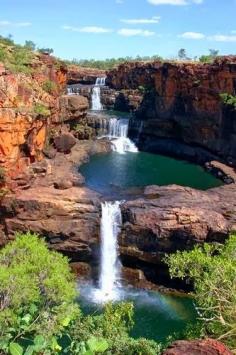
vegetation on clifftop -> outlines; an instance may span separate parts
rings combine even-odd
[[[176,277],[182,279],[188,279],[193,282],[195,291],[195,298],[205,334],[216,338],[228,344],[231,348],[236,349],[236,233],[229,238],[225,245],[214,244],[206,244],[202,247],[196,247],[191,251],[178,252],[167,257],[167,263],[170,268],[170,273],[172,277]]]

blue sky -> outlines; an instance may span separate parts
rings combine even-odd
[[[221,54],[236,54],[236,0],[69,0],[1,0],[0,23],[0,35],[12,34],[16,42],[24,43],[25,39],[33,40],[39,47],[52,47],[57,56],[70,59],[119,57],[123,56],[150,55],[158,54],[162,56],[171,58],[175,57],[180,48],[185,48],[190,56],[195,56],[207,53],[210,48],[219,49]]]

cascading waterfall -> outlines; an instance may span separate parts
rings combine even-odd
[[[119,293],[117,288],[120,275],[120,271],[117,248],[118,249],[117,237],[120,231],[120,228],[122,221],[120,206],[120,201],[114,202],[106,202],[102,203],[101,231],[101,267],[99,283],[99,289],[96,290],[94,297],[96,302],[106,302],[119,299]]]
[[[97,78],[96,81],[95,85],[92,90],[92,110],[96,111],[100,111],[103,110],[103,106],[101,102],[101,89],[100,87],[105,85],[106,78],[104,77],[100,77],[102,78]]]
[[[100,77],[102,78],[97,78],[96,81],[95,85],[98,86],[104,86],[106,81],[106,78],[104,77]]]
[[[103,110],[103,106],[101,102],[101,90],[99,86],[95,86],[94,88],[93,86],[92,93],[92,110],[97,111]]]
[[[134,143],[128,138],[128,134],[129,120],[127,119],[122,119],[112,118],[109,120],[108,135],[109,138],[112,142],[114,152],[115,151],[121,154],[125,154],[125,152],[130,152],[137,153],[138,149]]]

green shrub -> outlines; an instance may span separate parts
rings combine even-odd
[[[42,85],[43,90],[50,94],[51,94],[57,90],[57,86],[56,83],[50,80],[46,80]]]
[[[232,106],[235,110],[236,108],[236,96],[231,95],[226,93],[222,93],[221,95],[220,93],[220,96],[222,100],[222,101],[225,105]]]
[[[202,247],[195,247],[193,251],[177,252],[176,254],[168,256],[166,260],[169,266],[171,277],[186,278],[191,279],[194,285],[196,302],[198,307],[206,334],[219,339],[225,342],[233,348],[236,348],[236,234],[233,234],[225,245],[211,244],[206,244]]]
[[[72,354],[80,353],[76,351],[76,346],[81,343],[82,340],[86,340],[92,337],[98,338],[103,338],[107,340],[110,349],[104,353],[109,354],[138,355],[156,355],[160,353],[160,347],[156,342],[148,340],[142,338],[138,339],[134,339],[129,336],[129,331],[133,325],[133,305],[130,303],[123,303],[111,305],[110,303],[105,306],[103,313],[98,315],[91,315],[77,319],[69,330],[69,336],[74,342],[70,344],[70,350]]]
[[[50,111],[45,105],[40,103],[36,103],[33,108],[33,113],[37,116],[41,116],[46,117],[50,116],[51,112]]]
[[[78,309],[74,301],[76,294],[75,281],[68,264],[68,260],[57,252],[49,251],[44,240],[38,238],[37,235],[28,233],[26,234],[17,234],[16,239],[0,251],[0,305],[1,309],[0,316],[0,349],[7,351],[8,347],[11,349],[17,348],[25,338],[32,339],[32,342],[42,348],[49,344],[56,343],[54,336],[62,331],[76,315],[78,313]],[[10,350],[10,354],[15,354],[14,350]]]

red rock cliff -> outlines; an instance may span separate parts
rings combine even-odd
[[[142,140],[150,139],[153,143],[157,138],[174,138],[185,143],[200,146],[226,159],[236,161],[236,142],[235,138],[236,128],[234,123],[236,114],[236,110],[224,106],[220,97],[221,92],[236,95],[236,56],[218,58],[212,64],[171,62],[167,63],[155,62],[141,63],[126,63],[108,73],[107,82],[113,89],[135,89],[140,88],[144,93],[144,98],[137,115],[138,119],[143,121]],[[135,126],[131,127],[135,130]]]
[[[32,69],[32,74],[25,74],[21,73],[13,74],[0,63],[0,165],[5,168],[10,176],[15,177],[19,172],[24,171],[25,167],[34,161],[41,160],[43,149],[52,129],[61,125],[65,122],[85,115],[88,105],[87,99],[79,97],[61,96],[65,89],[67,78],[67,68],[59,61],[47,55],[37,55],[31,63]]]

